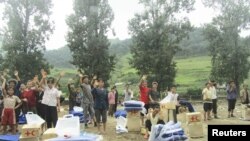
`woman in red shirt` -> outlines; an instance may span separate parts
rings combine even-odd
[[[149,107],[149,98],[148,94],[149,88],[147,87],[147,83],[146,76],[143,76],[139,84],[140,94],[140,101],[144,102],[145,104],[144,106],[147,112],[145,113],[147,114]],[[144,124],[144,114],[141,113],[141,120],[143,126]]]
[[[23,102],[22,110],[25,115],[28,111],[35,113],[35,114],[37,113],[36,104],[36,97],[37,89],[36,87],[32,87],[32,81],[28,81],[26,87],[26,88],[21,94],[21,98]]]

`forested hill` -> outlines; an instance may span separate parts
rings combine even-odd
[[[181,50],[177,53],[177,56],[183,57],[192,56],[200,56],[207,55],[207,51],[206,46],[207,48],[208,43],[204,38],[201,28],[196,28],[189,34],[189,38],[182,41],[180,45],[181,46]],[[55,67],[62,68],[73,68],[73,65],[69,64],[72,59],[72,57],[69,48],[65,46],[65,47],[60,48],[55,50],[49,50],[45,52],[45,57],[49,62],[51,64]],[[110,39],[110,44],[111,42],[110,49],[109,47],[110,54],[114,54],[116,55],[118,60],[124,55],[128,54],[130,50],[129,50],[131,43],[131,39],[122,40],[116,39]]]
[[[50,64],[57,68],[73,68],[73,65],[69,63],[72,59],[72,56],[70,51],[68,47],[66,46],[61,48],[53,50],[49,50],[45,51],[45,55],[44,55],[46,59],[47,59]],[[126,54],[129,53],[129,48],[131,41],[130,39],[125,40],[113,39],[112,39],[110,40],[111,44],[109,50],[111,54],[115,54],[115,55],[120,57],[121,56]]]

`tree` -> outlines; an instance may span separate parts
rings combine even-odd
[[[108,0],[74,0],[74,14],[70,15],[66,21],[70,29],[67,35],[68,46],[73,55],[73,59],[72,64],[78,68],[84,71],[84,73],[90,75],[92,78],[95,74],[98,78],[102,78],[106,83],[110,76],[110,72],[113,70],[115,62],[115,56],[110,55],[108,50],[110,43],[107,37],[107,33],[110,28],[112,22],[114,18],[114,15],[111,8],[108,3]]]
[[[135,17],[129,21],[129,30],[132,37],[132,41],[131,52],[133,57],[130,61],[131,65],[139,71],[137,72],[141,75],[145,74],[149,76],[149,79],[157,81],[159,84],[160,90],[165,90],[167,86],[173,85],[176,72],[176,64],[173,60],[174,56],[179,49],[179,45],[180,41],[186,37],[191,29],[190,21],[186,18],[178,19],[175,16],[176,14],[182,12],[188,12],[193,9],[194,0],[176,0],[172,1],[168,0],[140,0],[140,4],[144,4],[144,12],[141,14],[135,14]]]
[[[48,70],[50,66],[43,57],[43,50],[45,50],[45,42],[49,37],[53,30],[52,24],[50,21],[51,9],[52,5],[51,0],[4,0],[2,1],[5,6],[4,19],[7,23],[7,27],[4,28],[3,50],[7,53],[4,54],[4,60],[2,69],[7,68],[12,71],[17,70],[20,72],[22,79],[26,81],[32,79],[36,74],[40,74],[40,71],[42,68]]]
[[[220,82],[225,82],[230,80],[234,80],[236,84],[237,89],[239,90],[239,85],[248,77],[248,73],[250,68],[250,64],[248,60],[249,55],[249,50],[247,42],[249,38],[241,40],[240,35],[241,31],[250,28],[250,1],[246,0],[207,0],[203,2],[208,6],[212,7],[220,11],[220,14],[213,19],[212,23],[205,26],[204,33],[206,38],[209,42],[209,52],[212,57],[211,64],[212,62],[211,78],[216,80]]]

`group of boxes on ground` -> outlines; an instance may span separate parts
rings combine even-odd
[[[185,118],[182,123],[185,123],[186,121],[187,132],[190,138],[191,137],[203,137],[204,135],[203,127],[202,116],[200,112],[195,112],[191,113],[181,113],[186,117],[182,117]],[[134,131],[140,131],[141,129],[140,111],[130,111],[128,112],[127,113],[127,117],[128,121],[127,122],[128,130],[129,132]],[[172,103],[162,104],[161,106],[161,112],[163,112],[165,120],[164,118],[165,123],[168,118],[169,120],[169,116],[174,116],[172,112],[165,112],[168,110],[175,110],[175,104],[174,107]]]
[[[57,136],[55,128],[53,128],[47,129],[47,126],[45,121],[40,117],[37,114],[29,113],[27,115],[26,113],[27,124],[23,125],[21,129],[21,134],[19,138],[19,141],[40,141],[40,140],[44,141],[48,139],[54,138],[58,137]]]

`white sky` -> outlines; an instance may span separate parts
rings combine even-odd
[[[134,14],[144,9],[143,8],[142,6],[138,4],[138,0],[109,0],[109,2],[113,11],[115,15],[115,18],[112,24],[112,29],[113,27],[116,33],[114,37],[111,31],[108,33],[108,37],[111,38],[118,38],[122,40],[130,37],[128,33],[128,21],[133,18]],[[65,37],[67,33],[67,26],[65,22],[66,17],[72,13],[73,11],[73,0],[53,0],[54,6],[53,11],[53,15],[50,17],[54,20],[55,24],[55,29],[53,34],[50,39],[47,43],[47,49],[54,49],[59,48],[65,45],[66,45]],[[196,0],[195,7],[196,10],[188,14],[188,18],[189,17],[192,24],[196,26],[200,26],[202,24],[210,22],[214,14],[212,9],[205,8],[201,2],[201,0]]]
[[[116,35],[117,36],[113,36],[112,32],[108,33],[108,37],[111,38],[118,38],[122,40],[130,37],[128,33],[128,23],[129,19],[132,19],[135,13],[140,11],[143,10],[142,6],[138,4],[138,0],[109,0],[109,2],[111,6],[115,15],[115,18],[112,24],[112,28],[114,28]],[[54,5],[53,10],[53,15],[52,13],[51,18],[55,23],[55,28],[54,32],[51,36],[49,41],[47,41],[46,45],[48,50],[59,48],[67,44],[65,40],[65,37],[67,33],[67,26],[65,20],[69,14],[70,15],[73,11],[73,0],[52,0]],[[211,22],[212,18],[215,14],[212,9],[205,8],[201,2],[201,0],[196,0],[195,6],[195,10],[188,14],[188,16],[191,22],[194,26],[200,26],[204,24],[204,23],[208,23]],[[2,9],[1,6],[0,9]]]

